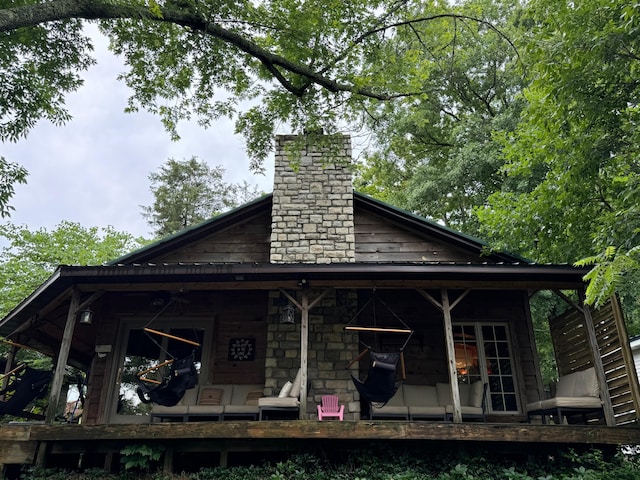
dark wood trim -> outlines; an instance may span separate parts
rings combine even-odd
[[[370,421],[352,422],[280,421],[238,421],[89,426],[77,425],[53,425],[43,424],[24,426],[4,425],[0,427],[0,441],[31,442],[64,442],[75,441],[90,442],[120,440],[120,441],[202,439],[236,439],[251,440],[292,438],[310,440],[319,439],[368,440],[442,440],[531,443],[598,444],[607,445],[640,444],[640,427],[634,426],[609,427],[602,425],[549,425],[425,422]]]

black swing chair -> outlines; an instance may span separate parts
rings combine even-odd
[[[136,391],[140,400],[144,403],[154,403],[165,406],[174,406],[181,400],[187,390],[195,387],[197,383],[197,371],[195,367],[195,350],[190,355],[182,358],[168,360],[137,374],[136,379],[137,386]],[[153,371],[157,371],[162,368],[170,365],[169,373],[160,380],[148,378],[145,375]]]
[[[374,351],[372,346],[360,341],[365,347],[363,351],[346,366],[347,370],[369,354],[369,365],[367,377],[362,381],[354,375],[350,374],[353,382],[360,395],[361,399],[371,407],[382,408],[393,397],[406,378],[406,374],[403,351],[414,332],[381,300],[375,296],[375,289],[372,297],[360,310],[345,327],[345,331],[371,332],[375,335],[380,334],[402,334],[407,336],[400,349],[394,352],[382,352]],[[376,325],[375,306],[376,301],[382,304],[401,324],[402,328],[381,327]],[[366,307],[373,302],[373,326],[358,326],[352,324]],[[398,365],[400,363],[401,375],[401,381],[396,381]]]
[[[165,406],[175,406],[182,398],[186,390],[194,388],[197,384],[198,375],[195,363],[196,350],[192,349],[190,353],[183,356],[175,357],[158,343],[150,334],[157,335],[186,344],[196,348],[202,346],[198,342],[150,328],[149,327],[168,307],[184,300],[180,300],[174,295],[167,303],[147,324],[143,329],[152,342],[171,358],[136,374],[135,379],[137,385],[136,392],[143,403],[153,403]],[[150,378],[149,374],[160,374],[169,367],[168,373],[160,378]]]
[[[52,375],[50,371],[46,371],[34,369],[24,364],[22,364],[1,377],[3,379],[8,379],[5,389],[0,390],[0,396],[4,396],[4,401],[0,401],[0,415],[9,415],[31,419],[38,419],[43,417],[24,410],[28,404],[34,400],[44,398],[48,390],[49,383]]]

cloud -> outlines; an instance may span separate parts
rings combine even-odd
[[[26,185],[17,185],[15,195],[10,203],[16,208],[9,221],[35,230],[41,227],[52,229],[63,220],[79,222],[84,226],[112,226],[118,230],[149,237],[149,228],[141,215],[140,205],[149,205],[153,202],[149,189],[148,175],[159,168],[169,158],[181,159],[196,156],[213,166],[221,165],[227,170],[225,181],[237,183],[245,180],[268,192],[272,190],[273,159],[266,162],[267,172],[264,176],[251,174],[242,138],[234,134],[232,121],[220,120],[207,131],[195,123],[182,123],[179,129],[182,139],[173,143],[157,118],[145,112],[124,113],[129,92],[126,86],[115,79],[124,69],[122,62],[107,51],[105,40],[92,34],[95,40],[97,64],[84,75],[85,85],[78,91],[68,96],[67,105],[74,118],[65,126],[57,127],[41,121],[27,137],[16,143],[2,143],[0,154],[9,161],[21,164],[30,171]]]

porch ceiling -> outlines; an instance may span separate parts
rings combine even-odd
[[[360,263],[319,265],[315,264],[216,264],[202,263],[118,265],[84,267],[76,266],[62,266],[45,282],[0,322],[0,336],[7,336],[55,302],[59,301],[71,287],[77,286],[83,292],[104,291],[133,291],[178,288],[189,290],[228,289],[250,289],[297,288],[300,281],[304,279],[310,288],[362,288],[375,286],[382,288],[456,288],[533,290],[548,289],[577,289],[583,286],[583,277],[589,270],[568,265],[545,265],[518,263],[489,263],[483,264],[426,262],[422,263]]]

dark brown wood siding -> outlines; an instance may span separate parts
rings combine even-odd
[[[152,260],[159,263],[164,262],[170,263],[185,262],[253,263],[269,262],[270,244],[271,220],[269,215],[259,215],[223,231],[212,234],[193,243]]]
[[[426,261],[437,262],[478,262],[483,261],[480,252],[472,253],[449,245],[437,239],[417,234],[392,223],[386,219],[362,210],[356,210],[354,217],[356,244],[356,262],[422,262]]]
[[[252,292],[229,292],[219,299],[221,307],[215,319],[213,346],[215,350],[211,356],[210,373],[208,383],[221,384],[257,384],[264,385],[265,377],[266,342],[267,332],[267,291],[254,291]],[[253,360],[238,361],[229,357],[230,343],[238,339],[248,340],[252,342],[255,348]]]

